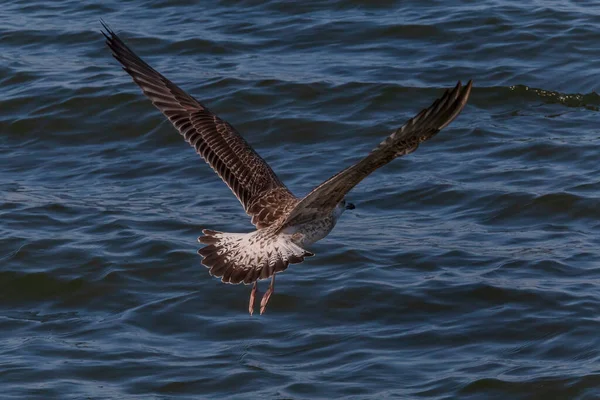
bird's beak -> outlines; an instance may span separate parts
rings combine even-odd
[[[352,203],[347,203],[346,205],[346,209],[348,210],[352,210],[356,208],[354,204]]]

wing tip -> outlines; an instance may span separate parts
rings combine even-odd
[[[107,42],[111,40],[114,40],[115,34],[114,32],[105,21],[101,18],[100,17],[99,21],[102,26],[101,32],[104,37],[106,38]]]
[[[464,98],[467,99],[469,98],[472,88],[473,84],[473,80],[471,78],[464,87],[462,91],[463,95]]]
[[[465,106],[470,96],[472,90],[473,82],[471,78],[467,83],[462,89],[459,95],[458,100],[459,100],[458,107],[458,113],[460,113]]]
[[[440,127],[439,125],[438,131],[443,129],[451,123],[462,111],[466,105],[471,93],[473,82],[471,78],[464,87],[461,81],[459,81],[451,93],[452,101],[449,103],[448,107],[451,111],[446,120]]]

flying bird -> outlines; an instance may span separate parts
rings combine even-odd
[[[113,55],[149,99],[170,121],[183,137],[224,181],[243,206],[256,230],[249,233],[230,233],[204,229],[198,241],[206,246],[197,251],[211,275],[221,278],[222,282],[233,284],[252,284],[248,312],[253,315],[258,280],[271,278],[271,282],[260,303],[260,314],[264,312],[274,289],[275,275],[287,269],[288,265],[302,262],[307,257],[315,256],[306,247],[328,235],[344,211],[356,208],[344,198],[347,193],[370,174],[396,158],[414,152],[422,142],[431,138],[456,118],[465,106],[472,88],[472,80],[464,86],[460,82],[392,133],[361,160],[325,181],[303,198],[296,197],[281,181],[270,167],[229,123],[221,119],[201,103],[143,61],[106,25],[102,23],[107,44]]]

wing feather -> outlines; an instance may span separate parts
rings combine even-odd
[[[171,122],[184,138],[224,181],[242,204],[245,210],[252,218],[252,222],[259,228],[268,226],[281,216],[287,209],[280,209],[280,202],[274,203],[265,201],[261,198],[275,191],[278,201],[283,200],[294,203],[298,201],[279,179],[267,163],[262,159],[230,124],[222,120],[199,102],[150,66],[140,58],[111,30],[104,24],[106,42],[114,56],[152,102]],[[263,207],[268,208],[271,219],[266,220],[257,218]]]
[[[428,108],[421,111],[383,141],[368,155],[356,164],[335,175],[320,185],[302,199],[281,223],[279,229],[324,217],[330,213],[352,188],[374,171],[396,158],[410,153],[416,150],[420,143],[431,138],[456,118],[465,106],[470,94],[473,81],[469,81],[467,85],[463,87],[459,81],[453,90],[448,90]]]

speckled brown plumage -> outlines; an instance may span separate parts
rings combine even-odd
[[[248,284],[271,276],[286,269],[288,265],[302,262],[305,257],[313,256],[314,254],[289,241],[274,234],[270,229],[266,228],[254,232],[250,234],[233,234],[203,229],[204,236],[198,238],[199,242],[208,245],[197,252],[204,257],[203,264],[208,267],[211,275],[218,277],[225,283],[237,284],[242,283]]]
[[[396,158],[414,152],[421,143],[431,138],[455,119],[465,106],[471,91],[471,81],[464,88],[460,83],[391,134],[363,159],[324,182],[302,199],[296,198],[278,178],[269,166],[232,127],[191,96],[153,69],[128,48],[118,36],[103,24],[107,32],[103,32],[114,56],[152,102],[172,123],[184,138],[217,173],[238,198],[257,230],[249,233],[227,233],[205,229],[198,241],[206,246],[198,251],[210,273],[227,283],[254,283],[248,310],[252,315],[258,280],[272,277],[271,284],[262,299],[260,309],[262,314],[273,291],[275,274],[313,254],[303,248],[328,235],[346,208],[345,196],[356,185],[374,171]]]
[[[464,88],[459,81],[453,90],[448,90],[428,108],[423,110],[394,132],[382,142],[369,154],[357,163],[335,175],[320,185],[300,201],[294,209],[281,224],[281,229],[316,219],[322,218],[330,213],[333,208],[344,198],[346,194],[360,182],[374,171],[398,157],[411,153],[417,149],[419,144],[431,138],[455,119],[465,106],[472,88],[472,83],[470,80]]]
[[[151,67],[134,53],[117,35],[104,24],[106,41],[114,56],[152,102],[171,122],[184,138],[213,169],[231,189],[252,219],[252,223],[259,228],[264,227],[278,218],[281,213],[276,204],[263,201],[263,194],[273,198],[273,193],[280,198],[296,199],[279,179],[266,162],[262,159],[230,124],[222,120],[202,104]],[[264,204],[268,211],[258,207],[257,204]]]

